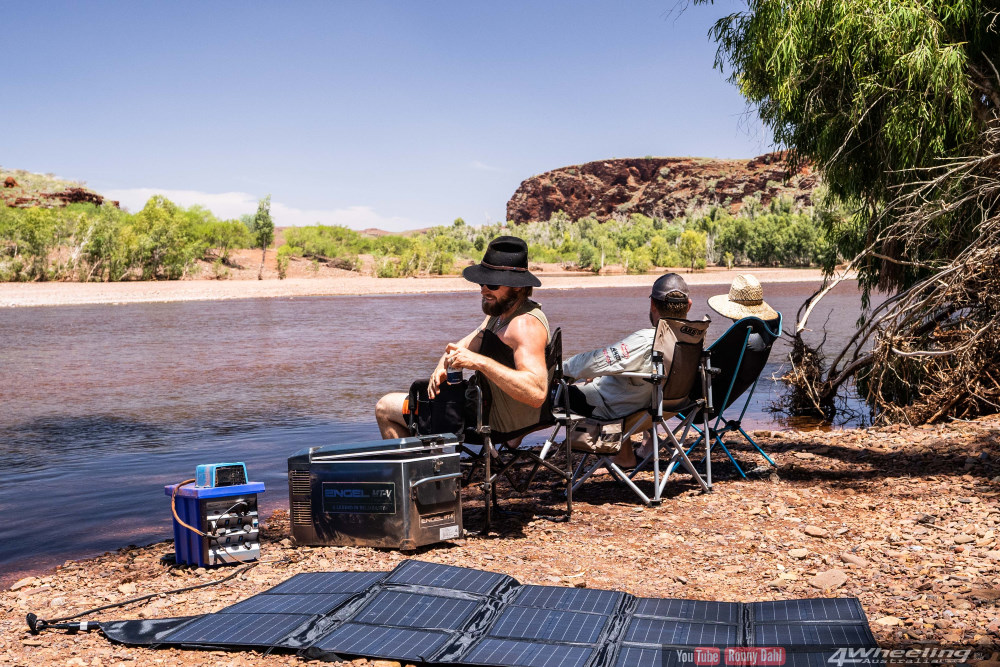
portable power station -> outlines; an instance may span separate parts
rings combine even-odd
[[[263,482],[247,482],[244,463],[200,464],[196,471],[195,487],[186,483],[165,486],[164,493],[171,497],[173,506],[173,528],[175,547],[175,559],[177,563],[205,567],[228,563],[238,563],[256,560],[260,554],[260,534],[257,495],[266,491]]]

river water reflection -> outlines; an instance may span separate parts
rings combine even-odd
[[[428,374],[446,343],[459,338],[480,322],[478,293],[473,287],[468,293],[366,297],[327,297],[10,309],[0,312],[0,406],[0,514],[0,583],[8,583],[25,570],[48,566],[130,544],[143,544],[170,537],[169,503],[162,486],[191,478],[198,463],[245,461],[252,479],[264,481],[268,490],[261,498],[265,516],[276,507],[287,507],[286,458],[300,447],[378,437],[373,417],[373,404],[385,390],[404,390],[411,380]],[[536,290],[552,325],[562,327],[566,355],[602,346],[648,324],[648,288],[596,288],[584,290]],[[848,335],[859,311],[854,283],[842,285],[824,301],[810,319],[818,328],[826,323],[831,343]],[[784,428],[765,408],[780,395],[781,386],[768,378],[779,370],[788,346],[778,343],[746,420],[749,428]],[[766,284],[767,302],[787,315],[786,328],[791,328],[798,305],[818,286],[814,283]],[[720,286],[695,286],[693,316],[708,312],[706,298],[727,289]],[[730,322],[715,314],[709,338],[719,336]]]

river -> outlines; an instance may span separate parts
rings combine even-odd
[[[373,404],[386,390],[404,390],[410,381],[428,374],[446,343],[458,339],[481,322],[478,292],[472,287],[468,292],[424,295],[253,299],[230,301],[5,309],[0,314],[0,454],[4,457],[0,480],[0,584],[8,584],[22,574],[130,544],[145,544],[170,537],[170,509],[162,486],[191,478],[198,463],[245,461],[251,479],[266,482],[262,516],[287,505],[286,458],[301,447],[379,437],[373,419]],[[535,291],[553,326],[562,326],[566,356],[597,347],[648,325],[648,287]],[[823,301],[810,320],[835,343],[849,334],[860,310],[854,283],[843,284]],[[766,409],[780,394],[782,386],[769,378],[779,372],[788,347],[779,341],[745,420],[749,428],[805,427],[815,424],[778,420]],[[818,285],[800,282],[765,285],[767,302],[787,316],[785,328],[791,328],[798,306]],[[705,299],[727,289],[719,286],[693,286],[694,316],[709,312]],[[709,339],[720,336],[730,322],[714,314]]]

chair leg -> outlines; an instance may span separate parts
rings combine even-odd
[[[603,465],[604,457],[598,457],[594,464],[584,470],[585,464],[590,455],[588,452],[578,465],[574,474],[574,482],[572,486],[572,490],[577,490],[597,469]]]
[[[742,469],[722,440],[722,436],[725,432],[724,430],[721,434],[717,434],[714,443],[721,447],[740,475],[744,479],[747,477]]]
[[[617,466],[609,457],[603,457],[602,461],[611,474],[616,477],[633,491],[647,507],[648,506],[661,504],[658,498],[649,498],[625,473],[622,469]],[[654,492],[654,496],[659,495]]]
[[[492,483],[491,469],[492,455],[492,444],[488,433],[484,439],[484,479],[482,485],[484,496],[484,506],[485,511],[484,524],[482,535],[488,536],[491,528],[492,514],[491,498],[495,493]]]
[[[772,467],[777,467],[775,462],[768,455],[755,441],[751,436],[749,436],[741,426],[739,431],[754,447],[768,462]]]
[[[573,480],[574,475],[573,471],[572,444],[569,437],[568,428],[564,432],[565,462],[566,468],[565,473],[566,482],[567,514],[567,521],[571,518],[573,509],[573,493],[574,489]]]
[[[681,443],[685,440],[690,429],[690,423],[684,427],[682,436],[679,440],[672,432],[668,432],[665,436],[672,446],[673,450],[669,459],[667,470],[663,477],[659,482],[658,494],[662,494],[669,477],[676,469],[678,465],[682,465],[694,478],[696,482],[700,485],[705,492],[711,492],[711,485],[702,476],[691,461],[687,453]]]
[[[661,502],[661,495],[662,487],[660,483],[661,479],[660,474],[659,441],[658,426],[660,422],[654,419],[651,430],[652,438],[653,473],[654,495],[651,503],[658,504]]]

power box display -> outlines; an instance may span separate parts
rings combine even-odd
[[[195,486],[200,487],[215,487],[243,485],[248,482],[245,464],[241,462],[235,463],[220,463],[199,465],[196,469],[196,479]]]

